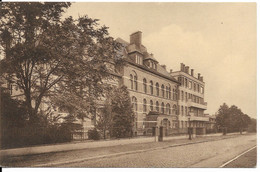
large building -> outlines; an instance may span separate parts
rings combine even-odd
[[[121,39],[117,39],[117,41],[123,44],[123,48],[122,53],[127,64],[119,71],[122,76],[122,84],[126,85],[130,93],[131,98],[136,117],[136,124],[134,129],[137,134],[141,134],[153,126],[148,124],[154,123],[158,126],[165,126],[167,134],[180,133],[188,133],[188,127],[192,127],[193,134],[205,134],[206,130],[206,122],[209,121],[209,117],[204,115],[204,112],[207,108],[207,104],[204,100],[204,93],[205,83],[203,82],[203,78],[199,73],[197,77],[194,76],[194,70],[189,71],[189,67],[182,64],[180,71],[172,71],[168,72],[165,65],[160,65],[152,53],[148,53],[147,49],[142,43],[142,32],[138,31],[130,35],[130,43],[127,42]]]
[[[180,82],[180,86],[178,88],[179,99],[178,100],[178,112],[179,132],[183,133],[187,133],[188,127],[191,127],[193,131],[192,130],[193,134],[205,134],[206,132],[206,122],[210,120],[208,116],[204,114],[204,112],[207,108],[207,104],[204,100],[204,92],[205,84],[203,80],[203,78],[199,72],[197,76],[197,78],[194,74],[194,69],[189,70],[189,66],[185,66],[185,64],[181,63],[180,71],[170,72],[171,76],[172,76]]]
[[[120,39],[116,39],[123,44],[123,50],[124,59],[127,63],[118,71],[122,76],[122,80],[121,84],[126,85],[129,91],[135,114],[135,124],[134,131],[137,135],[145,133],[147,129],[152,129],[147,127],[146,123],[154,123],[158,125],[164,125],[168,130],[177,128],[177,90],[179,82],[170,75],[166,70],[166,65],[160,65],[157,60],[153,56],[153,54],[149,53],[144,45],[142,45],[142,32],[138,31],[130,35],[130,44]],[[156,116],[151,122],[147,117],[152,114]]]

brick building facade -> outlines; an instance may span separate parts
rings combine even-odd
[[[142,32],[138,31],[130,35],[130,43],[127,42],[119,38],[117,41],[123,44],[122,52],[124,59],[127,63],[122,68],[118,70],[122,77],[122,82],[119,83],[126,85],[129,91],[136,117],[134,130],[137,134],[141,134],[155,125],[148,125],[154,123],[158,126],[164,126],[168,132],[168,134],[179,133],[187,133],[188,127],[193,128],[193,134],[205,134],[206,130],[206,123],[210,119],[203,113],[207,108],[207,104],[204,100],[204,92],[205,84],[202,76],[195,77],[193,68],[189,73],[189,67],[182,64],[180,71],[173,72],[172,70],[168,72],[165,65],[160,65],[152,53],[148,53],[147,49],[142,43]],[[151,117],[155,115],[155,118]]]

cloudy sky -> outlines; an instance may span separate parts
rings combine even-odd
[[[129,35],[134,32],[140,30],[143,34],[143,43],[147,48],[149,53],[153,53],[156,59],[162,64],[166,64],[168,72],[172,68],[174,71],[179,70],[182,62],[195,70],[195,74],[201,73],[206,84],[205,91],[205,101],[208,102],[208,109],[206,113],[213,114],[218,110],[219,106],[225,102],[230,106],[237,105],[245,113],[252,117],[256,117],[256,31],[256,3],[83,3],[79,2],[73,4],[66,14],[66,16],[71,15],[76,18],[86,14],[90,17],[100,19],[100,24],[108,26],[110,34],[115,38],[120,37],[129,42]]]

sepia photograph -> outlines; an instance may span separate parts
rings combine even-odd
[[[0,2],[0,168],[27,167],[43,167],[96,168],[250,168],[257,169],[257,2],[43,2]]]

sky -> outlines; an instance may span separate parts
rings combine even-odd
[[[76,18],[79,16],[87,15],[91,18],[100,19],[100,25],[104,25],[108,26],[110,35],[115,38],[119,37],[129,42],[129,35],[136,31],[141,31],[143,35],[142,40],[149,53],[153,53],[155,58],[162,64],[166,65],[169,72],[171,68],[174,71],[180,70],[180,62],[195,70],[195,74],[200,73],[204,77],[205,87],[205,100],[208,104],[207,109],[204,113],[215,114],[219,108],[224,102],[230,106],[235,105],[239,107],[243,112],[251,117],[256,118],[257,83],[256,85],[257,73],[257,40],[256,3],[172,3],[161,3],[157,2],[151,3],[114,3],[110,2],[104,3],[76,2],[66,12],[65,16],[72,16]]]

